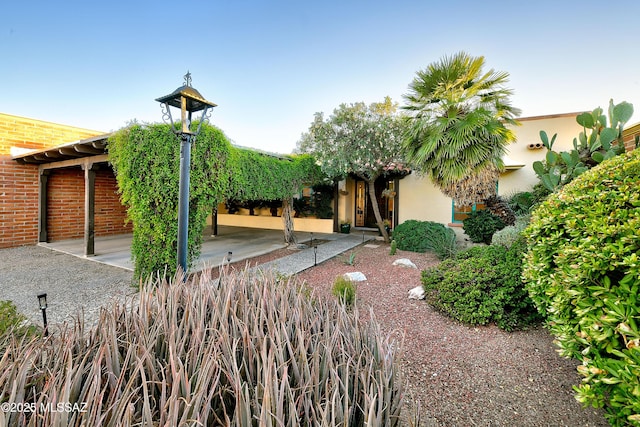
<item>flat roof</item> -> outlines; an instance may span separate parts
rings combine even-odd
[[[42,164],[61,161],[70,160],[86,157],[107,154],[107,140],[111,133],[109,133],[56,146],[43,149],[30,150],[10,155],[12,159],[22,164]]]

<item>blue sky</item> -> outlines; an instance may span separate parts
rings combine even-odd
[[[416,72],[444,56],[463,50],[474,56],[485,55],[487,67],[510,73],[510,86],[515,92],[512,102],[527,116],[591,110],[599,105],[606,109],[609,99],[632,102],[637,111],[630,123],[640,122],[640,28],[636,21],[640,13],[640,2],[629,0],[615,2],[540,0],[535,2],[486,0],[412,1],[326,1],[322,2],[225,0],[141,1],[37,1],[3,3],[0,14],[0,112],[105,131],[117,130],[134,119],[144,122],[161,122],[160,106],[153,100],[181,86],[187,69],[192,73],[194,87],[217,105],[210,122],[222,129],[235,144],[283,153],[292,152],[301,134],[307,130],[316,111],[329,113],[342,103],[381,101],[387,95],[399,104]]]

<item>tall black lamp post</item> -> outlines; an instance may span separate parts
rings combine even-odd
[[[39,308],[41,309],[43,318],[44,331],[44,335],[48,337],[48,327],[46,314],[47,304],[47,295],[46,293],[42,293],[38,295],[37,296],[39,303]]]
[[[203,122],[207,120],[213,107],[217,105],[205,99],[196,89],[191,86],[191,75],[188,71],[184,78],[186,83],[170,94],[156,99],[161,105],[163,116],[163,121],[171,125],[172,130],[178,135],[181,141],[179,188],[178,221],[178,231],[177,264],[186,275],[187,271],[189,199],[191,144],[200,132]],[[170,107],[179,108],[181,113],[181,128],[177,129],[174,124]],[[192,130],[192,113],[202,111],[197,130]]]

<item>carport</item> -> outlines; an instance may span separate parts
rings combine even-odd
[[[96,174],[111,169],[108,163],[107,139],[111,134],[106,134],[42,150],[33,150],[12,156],[15,161],[22,164],[38,165],[38,242],[43,243],[49,242],[52,237],[50,219],[59,217],[64,224],[56,224],[60,229],[64,229],[72,235],[76,229],[75,234],[83,234],[83,256],[91,256],[95,254],[96,221]],[[130,227],[124,227],[125,210],[120,203],[118,197],[110,197],[104,202],[112,204],[108,209],[116,209],[115,215],[120,221],[115,222],[116,226],[101,226],[98,234],[107,235],[130,231]],[[57,171],[61,172],[56,176],[65,177],[66,182],[61,182],[59,191],[64,192],[66,198],[55,199],[54,203],[58,203],[59,215],[50,212],[52,201],[50,197],[50,177]],[[73,176],[78,170],[82,171],[83,182],[80,186]],[[80,218],[73,214],[73,207],[81,205],[83,213]],[[82,232],[78,233],[78,220],[82,220]],[[61,237],[65,236],[64,232],[56,229]]]

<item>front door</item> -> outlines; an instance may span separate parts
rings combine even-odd
[[[365,226],[366,214],[367,210],[368,200],[365,182],[360,180],[356,181],[356,190],[355,213],[355,227],[361,227]]]
[[[358,179],[356,182],[355,207],[355,227],[377,227],[374,211],[371,205],[367,182]],[[394,180],[388,181],[380,177],[375,183],[376,196],[380,213],[383,220],[388,220],[393,225],[394,207],[394,199],[392,194],[395,194],[394,189]]]

